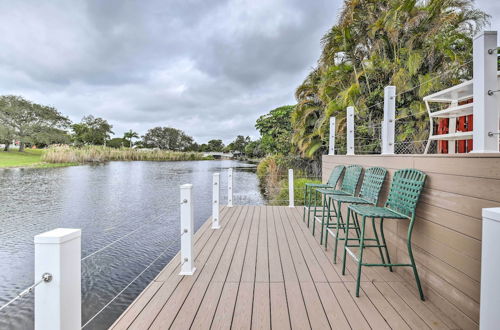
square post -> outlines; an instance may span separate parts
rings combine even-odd
[[[500,248],[500,241],[498,238],[500,234],[500,208],[484,208],[482,211],[482,241],[481,264],[480,321],[480,329],[493,329],[497,328],[500,321],[500,315],[499,311],[500,301],[500,280],[500,264],[498,261],[498,252]]]
[[[219,204],[220,188],[220,174],[218,173],[214,173],[213,176],[213,193],[212,214],[212,229],[219,229],[220,227],[219,220],[220,206],[219,208],[220,202]]]
[[[35,254],[35,282],[39,281],[43,274],[48,273],[52,275],[52,281],[40,285],[35,288],[35,330],[66,330],[81,329],[81,229],[56,228],[57,229],[34,236]]]
[[[229,168],[228,171],[228,207],[232,207],[233,205],[233,168]]]
[[[347,107],[347,155],[354,155],[354,108],[353,106],[352,106]]]
[[[395,110],[396,90],[396,86],[386,86],[384,89],[384,115],[382,123],[382,154],[390,155],[394,154],[395,128]]]
[[[498,135],[499,127],[499,109],[498,92],[497,73],[497,31],[483,31],[474,38],[473,43],[473,148],[472,152],[478,153],[499,152],[499,147]]]
[[[194,231],[193,221],[192,184],[185,184],[180,186],[181,208],[180,213],[181,235],[181,270],[179,275],[193,275],[196,269],[194,265],[193,254],[193,229]]]
[[[329,150],[328,155],[334,155],[335,153],[335,126],[336,128],[335,121],[335,117],[331,116],[333,117],[330,117],[329,128]]]
[[[288,177],[289,195],[289,207],[293,208],[294,206],[294,184],[293,169],[289,169],[288,173]]]

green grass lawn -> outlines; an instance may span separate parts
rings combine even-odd
[[[6,152],[0,150],[0,168],[19,167],[34,167],[38,168],[53,167],[59,167],[64,166],[77,165],[72,163],[64,163],[54,164],[46,163],[41,161],[41,157],[44,150],[38,149],[28,149],[24,152],[20,152],[19,153],[17,149]]]

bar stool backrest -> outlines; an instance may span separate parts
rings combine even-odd
[[[337,165],[332,171],[329,178],[327,182],[327,184],[331,186],[336,187],[339,180],[345,168],[345,166],[343,165]]]
[[[395,172],[389,193],[385,206],[390,209],[413,220],[415,215],[415,209],[425,182],[426,174],[418,170],[412,169],[402,169]]]
[[[379,195],[382,186],[386,176],[387,170],[381,167],[371,167],[367,169],[366,168],[359,196],[360,197],[376,205],[378,203]]]
[[[355,192],[358,184],[362,169],[362,167],[358,165],[349,165],[346,169],[344,177],[342,182],[341,189],[343,191],[353,195]]]

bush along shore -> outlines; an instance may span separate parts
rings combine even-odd
[[[294,169],[294,199],[296,205],[303,205],[304,201],[304,191],[306,183],[321,183],[321,175],[313,164],[297,157],[284,156],[279,154],[268,156],[259,162],[257,169],[257,174],[259,178],[261,189],[269,204],[272,205],[287,205],[289,201],[288,172],[290,168]]]
[[[96,163],[110,161],[181,161],[204,160],[212,160],[212,157],[204,157],[203,154],[195,152],[188,152],[172,151],[153,149],[147,149],[113,148],[101,146],[93,146],[75,147],[63,146],[61,147],[51,147],[44,152],[42,156],[42,161],[49,163]]]

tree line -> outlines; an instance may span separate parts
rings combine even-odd
[[[70,119],[53,107],[35,103],[20,96],[10,95],[0,96],[0,144],[4,144],[4,151],[8,151],[13,142],[19,143],[19,152],[24,152],[26,146],[45,147],[56,144],[71,144],[75,146],[94,145],[103,145],[115,148],[127,147],[146,148],[157,148],[163,150],[201,152],[238,152],[254,158],[252,144],[256,143],[251,141],[250,137],[238,136],[226,146],[221,139],[213,139],[204,144],[199,144],[182,130],[170,127],[155,127],[150,129],[142,136],[132,130],[125,132],[122,137],[114,137],[113,126],[105,119],[90,115],[84,116],[79,123],[72,123]]]
[[[345,0],[337,24],[327,31],[321,40],[322,51],[316,65],[295,91],[296,105],[277,108],[257,120],[256,126],[261,133],[261,146],[267,154],[295,155],[305,159],[319,161],[322,155],[328,151],[329,118],[335,115],[337,124],[336,146],[341,154],[346,148],[346,107],[355,106],[356,139],[356,149],[367,152],[380,152],[380,123],[383,117],[384,87],[390,85],[396,86],[397,117],[405,118],[396,125],[396,143],[427,139],[430,128],[423,100],[424,96],[472,78],[472,37],[488,23],[489,15],[474,7],[473,0],[433,0],[425,1],[403,0]]]

